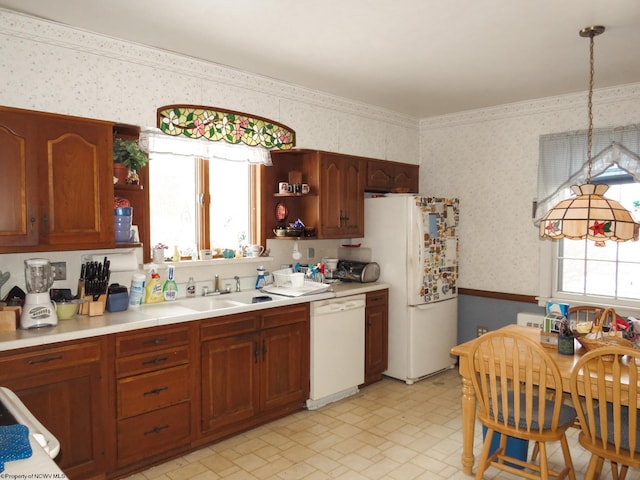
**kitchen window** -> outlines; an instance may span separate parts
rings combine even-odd
[[[597,247],[592,240],[571,240],[566,238],[555,241],[543,241],[542,255],[547,245],[547,260],[542,258],[541,276],[544,284],[544,276],[552,277],[550,292],[553,299],[574,305],[579,304],[597,304],[614,306],[623,310],[627,308],[640,308],[640,241],[615,242],[607,240],[604,247]],[[640,183],[634,182],[630,176],[612,166],[609,173],[593,179],[593,183],[604,182],[611,186],[604,196],[618,201],[633,214],[636,221],[640,220]]]
[[[635,221],[640,221],[640,123],[623,127],[595,129],[593,133],[593,148],[594,154],[591,170],[586,160],[587,132],[583,131],[544,135],[540,137],[540,156],[538,168],[538,201],[533,215],[536,226],[549,209],[562,200],[571,196],[570,185],[579,185],[591,178],[592,183],[604,183],[610,186],[604,196],[619,202],[633,214]],[[604,247],[596,247],[592,240],[540,240],[540,268],[539,305],[545,305],[547,299],[572,304],[595,304],[611,306],[622,311],[631,309],[636,317],[640,308],[640,241],[615,242],[607,241]]]
[[[257,243],[258,227],[257,211],[259,194],[258,165],[271,165],[270,149],[289,149],[295,147],[295,132],[288,127],[272,120],[243,113],[203,106],[185,105],[169,105],[158,108],[158,129],[148,128],[141,132],[140,143],[149,154],[150,240],[152,245],[162,244],[180,249],[181,253],[194,255],[198,250],[211,248],[236,250],[250,243]]]
[[[235,250],[249,243],[252,237],[252,225],[256,225],[251,213],[256,209],[251,207],[253,199],[251,167],[248,163],[223,160],[209,160],[201,158],[186,158],[170,155],[152,156],[149,164],[151,245],[161,243],[170,246],[169,256],[173,251],[173,246],[177,245],[183,255],[196,254],[200,249],[209,248],[231,249]]]

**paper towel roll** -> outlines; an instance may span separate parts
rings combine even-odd
[[[136,254],[134,251],[126,253],[108,254],[107,257],[110,262],[110,272],[134,271],[138,270],[138,263]],[[103,262],[105,255],[92,255],[92,261]]]

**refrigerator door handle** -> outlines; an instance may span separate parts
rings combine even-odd
[[[424,303],[424,299],[420,294],[423,289],[424,283],[424,278],[423,274],[424,268],[424,228],[422,215],[415,197],[411,197],[407,200],[410,201],[408,212],[409,217],[407,240],[407,299],[408,305],[414,305]]]

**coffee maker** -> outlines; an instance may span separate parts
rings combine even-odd
[[[25,259],[25,280],[27,292],[25,298],[20,322],[21,328],[26,329],[53,326],[57,325],[58,320],[55,308],[55,304],[51,301],[49,290],[53,283],[54,279],[54,272],[48,259],[41,258]]]

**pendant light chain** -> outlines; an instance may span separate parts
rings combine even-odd
[[[593,102],[594,74],[595,76],[594,61],[594,37],[596,34],[592,30],[589,35],[590,39],[590,75],[588,101],[588,118],[589,120],[587,146],[588,149],[587,154],[588,164],[587,183],[591,183],[592,159],[592,147],[593,125],[593,114],[592,110]]]
[[[594,37],[601,34],[606,30],[604,26],[597,25],[583,28],[579,33],[582,38],[590,37],[590,73],[588,103],[588,111],[589,123],[587,140],[588,166],[588,172],[586,183],[570,187],[576,196],[561,201],[543,217],[539,226],[539,234],[541,238],[547,238],[556,239],[565,238],[578,240],[587,238],[593,240],[596,246],[605,246],[605,241],[609,240],[619,242],[638,239],[640,235],[640,224],[636,223],[631,213],[616,201],[603,197],[609,186],[603,183],[595,184],[591,183],[592,163],[593,105],[593,94],[595,70],[594,63]]]

